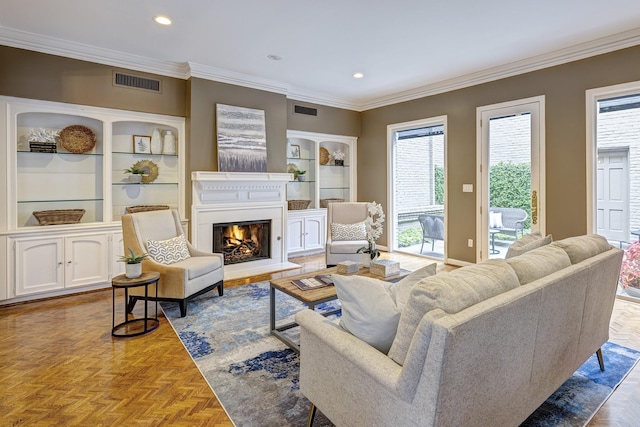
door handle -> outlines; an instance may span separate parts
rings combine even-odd
[[[538,201],[537,192],[535,189],[532,193],[531,204],[532,224],[537,224],[538,214]]]

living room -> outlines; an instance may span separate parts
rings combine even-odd
[[[387,169],[387,126],[402,122],[447,115],[448,232],[447,239],[448,258],[454,266],[478,262],[477,249],[468,245],[469,239],[477,239],[476,198],[462,190],[464,184],[476,182],[477,148],[477,107],[537,96],[545,96],[546,120],[546,232],[557,239],[591,232],[587,162],[585,95],[587,90],[640,81],[638,36],[634,34],[602,47],[584,46],[581,52],[551,65],[541,57],[539,65],[532,65],[524,72],[506,71],[478,83],[468,81],[449,85],[454,89],[434,89],[409,99],[362,109],[333,106],[288,97],[285,93],[209,79],[194,68],[187,79],[159,73],[145,72],[121,63],[116,66],[28,49],[26,44],[16,48],[17,42],[3,38],[0,48],[0,95],[4,96],[174,116],[185,119],[185,166],[183,180],[185,204],[181,208],[186,220],[191,220],[191,173],[197,171],[214,171],[218,170],[215,120],[217,103],[265,110],[269,172],[287,173],[287,131],[291,130],[357,137],[357,201],[375,200],[387,207],[388,194]],[[179,341],[172,343],[169,351],[133,340],[124,348],[114,344],[113,362],[126,364],[132,350],[139,357],[153,357],[154,363],[163,364],[154,351],[167,352],[175,357],[175,378],[186,368],[178,359],[186,358]],[[161,94],[115,87],[112,82],[114,72],[122,72],[162,81]],[[85,328],[94,328],[93,337],[100,327],[80,316],[66,328],[77,330],[78,343]],[[7,230],[2,229],[1,271],[9,271]],[[98,318],[106,326],[101,333],[108,334],[111,313],[104,300],[97,303],[104,311]],[[169,324],[163,324],[151,337],[156,341],[171,340]],[[89,304],[93,297],[89,294],[70,299],[62,305]],[[294,105],[317,109],[317,117],[294,113]],[[61,322],[62,312],[51,317],[41,314],[42,329],[49,322]],[[205,393],[208,386],[191,373],[187,380],[197,383]],[[379,240],[383,249],[388,237],[385,231]],[[29,312],[29,304],[10,308]],[[0,192],[4,200],[9,200],[4,184]],[[209,396],[202,398],[206,406],[216,399]],[[4,211],[0,216],[3,225],[8,222]],[[18,328],[17,335],[32,336]],[[48,412],[44,410],[39,413],[45,420]],[[91,318],[92,307],[83,316]]]

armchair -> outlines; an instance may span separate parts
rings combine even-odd
[[[333,266],[342,261],[351,261],[358,262],[362,261],[362,254],[357,252],[358,249],[369,244],[366,239],[366,233],[361,239],[351,240],[337,240],[332,234],[332,224],[355,224],[363,221],[368,218],[368,203],[364,202],[341,202],[328,204],[327,213],[327,232],[326,249],[325,253],[327,266]]]
[[[142,262],[143,271],[156,271],[160,273],[160,278],[158,284],[158,300],[179,302],[181,317],[187,314],[187,302],[191,299],[217,287],[219,296],[223,296],[223,270],[224,260],[221,254],[208,253],[197,250],[187,240],[187,245],[190,257],[180,261],[169,264],[162,264],[150,258]],[[174,210],[159,210],[122,215],[122,226],[125,251],[131,248],[137,253],[148,252],[147,245],[147,239],[162,241],[170,239],[184,234],[178,212]],[[132,311],[138,299],[144,299],[143,293],[131,288],[127,309],[128,313]]]

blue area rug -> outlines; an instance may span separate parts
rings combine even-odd
[[[269,332],[269,288],[268,281],[226,289],[223,298],[211,293],[198,297],[189,303],[187,316],[180,319],[178,305],[173,303],[160,303],[173,327],[236,426],[241,427],[302,426],[306,423],[309,401],[300,393],[298,384],[299,360],[297,355]],[[595,355],[588,361],[522,425],[524,426],[584,426],[640,358],[640,353],[608,342],[603,349],[606,370],[601,372]],[[306,306],[296,300],[277,292],[277,318],[279,324],[293,320],[293,315]],[[313,426],[319,427],[333,425],[319,413]],[[297,328],[290,330],[292,340],[297,340]]]

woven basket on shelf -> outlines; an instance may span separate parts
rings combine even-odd
[[[323,208],[327,208],[329,203],[335,203],[344,202],[344,199],[338,198],[329,198],[325,199],[320,199],[320,207]]]
[[[167,210],[171,208],[167,205],[134,205],[136,206],[132,206],[126,207],[126,213],[133,213],[150,211],[163,210]]]
[[[38,221],[40,225],[46,225],[69,224],[79,223],[86,210],[84,209],[64,209],[62,210],[55,210],[35,211],[31,212]]]
[[[288,210],[300,210],[307,209],[311,202],[311,200],[288,200]]]

